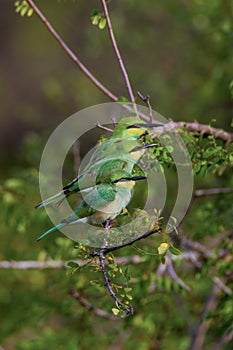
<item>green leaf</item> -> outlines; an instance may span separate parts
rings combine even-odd
[[[92,14],[91,15],[91,21],[93,25],[98,25],[101,18],[101,15],[99,11],[97,10],[93,10]]]
[[[27,13],[28,18],[29,17],[32,16],[32,15],[34,11],[32,8],[29,8],[28,12]]]
[[[79,264],[73,261],[71,261],[67,263],[67,266],[73,268],[79,267]]]
[[[166,260],[164,255],[161,255],[160,258],[161,263],[164,264],[165,264]]]
[[[195,164],[194,169],[195,174],[198,174],[199,173],[201,168],[201,164],[200,163],[196,163],[198,164]]]
[[[117,316],[119,314],[120,310],[116,308],[112,308],[112,311],[115,316]]]
[[[22,16],[23,16],[27,13],[29,8],[27,7],[29,6],[25,6],[21,9],[20,14]]]
[[[98,24],[99,29],[103,30],[106,26],[106,18],[104,17],[102,17],[99,22],[99,26]]]
[[[169,251],[174,255],[180,255],[182,253],[179,249],[174,247],[174,246],[170,244]]]
[[[127,98],[123,96],[119,96],[117,100],[117,102],[122,103],[130,103],[130,102]]]
[[[131,295],[127,294],[126,293],[126,297],[130,300],[134,299],[133,298]]]

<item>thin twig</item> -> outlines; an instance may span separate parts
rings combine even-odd
[[[187,291],[191,291],[191,288],[182,281],[182,280],[177,274],[173,266],[171,257],[171,253],[169,251],[166,256],[166,266],[168,273],[173,280],[182,288],[186,290]]]
[[[111,314],[104,310],[96,307],[92,304],[83,296],[76,290],[74,289],[72,289],[69,294],[83,306],[88,310],[92,312],[96,315],[107,319],[114,320],[119,319],[118,317],[112,314]]]
[[[137,112],[137,108],[134,99],[134,95],[129,78],[121,55],[117,44],[113,30],[109,13],[107,3],[105,0],[102,0],[102,2],[106,19],[109,32],[111,41],[116,55],[118,61],[124,78],[125,82],[130,98],[131,101],[134,107],[136,114]]]
[[[194,197],[198,197],[212,195],[220,194],[233,193],[233,188],[213,188],[209,189],[199,189],[195,191],[194,192]]]
[[[146,96],[142,95],[140,91],[137,91],[138,96],[142,99],[142,101],[146,103],[148,107],[149,111],[150,121],[153,122],[153,112],[150,102],[150,96],[147,94]]]
[[[113,101],[117,101],[118,97],[114,94],[99,81],[90,71],[80,60],[77,56],[68,46],[62,39],[54,28],[44,15],[39,9],[36,5],[33,0],[27,0],[27,2],[47,28],[49,31],[54,37],[58,42],[67,54],[72,60],[80,69],[97,87],[99,89],[107,96]]]
[[[113,129],[111,129],[102,125],[98,122],[96,125],[97,127],[104,130],[109,132],[113,132]]]
[[[177,274],[173,266],[172,261],[172,256],[170,252],[169,251],[166,255],[166,257],[165,264],[160,263],[157,269],[156,274],[156,280],[158,280],[159,277],[163,275],[168,275],[182,288],[188,291],[191,291],[191,288],[183,282],[183,281]],[[150,284],[150,291],[153,292],[154,292],[157,286],[157,281],[156,281]]]
[[[204,245],[199,242],[195,241],[190,240],[192,239],[187,239],[182,237],[181,242],[181,243],[184,248],[188,248],[198,252],[199,253],[201,253],[204,257],[208,259],[211,255],[212,253],[213,252],[209,249]]]
[[[232,290],[225,285],[221,279],[215,276],[211,278],[213,279],[212,280],[219,289],[223,291],[228,295],[232,295]]]

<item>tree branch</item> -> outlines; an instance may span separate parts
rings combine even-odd
[[[0,269],[23,269],[21,270],[28,269],[45,269],[49,268],[54,269],[69,268],[68,263],[69,262],[63,261],[48,260],[46,261],[33,261],[27,260],[29,261],[0,261]],[[115,260],[117,264],[128,264],[132,263],[134,264],[143,263],[146,259],[137,255],[134,255],[130,256],[116,257]],[[75,262],[80,266],[86,265],[88,262],[88,260],[71,260]]]
[[[100,267],[103,274],[104,282],[105,280],[105,285],[108,291],[109,295],[113,298],[117,305],[125,309],[125,316],[128,316],[133,314],[133,307],[131,306],[124,305],[119,299],[113,289],[111,285],[108,277],[106,268],[105,264],[104,249],[101,249],[98,254],[99,258]]]
[[[233,193],[233,188],[212,188],[210,189],[199,189],[194,192],[194,197],[198,197],[212,195],[220,194]]]
[[[107,96],[113,101],[117,101],[118,97],[115,95],[98,80],[90,71],[79,59],[77,56],[68,46],[62,39],[54,28],[51,24],[39,9],[36,5],[33,0],[26,0],[27,2],[47,28],[67,54],[71,59],[79,68],[92,82],[99,89]]]
[[[112,26],[111,21],[109,14],[107,3],[105,0],[102,0],[102,4],[103,6],[106,19],[110,37],[113,47],[123,75],[125,82],[130,98],[131,101],[134,107],[136,114],[137,112],[137,108],[134,99],[134,95],[128,75],[121,55],[116,41]]]
[[[166,255],[166,257],[165,264],[160,263],[156,272],[156,278],[157,280],[159,276],[166,275],[166,274],[170,276],[179,286],[189,292],[190,290],[191,292],[191,288],[183,282],[183,281],[177,274],[172,263],[172,256],[170,252],[169,251]],[[150,287],[150,291],[153,292],[154,292],[157,286],[157,282],[155,279],[155,282],[151,283]],[[177,257],[182,257],[180,256],[179,256]]]
[[[100,309],[96,307],[92,304],[83,296],[76,290],[74,289],[72,289],[69,294],[83,306],[88,310],[92,312],[98,316],[112,320],[120,319],[118,317],[114,315],[109,313],[102,309]]]
[[[181,129],[185,128],[189,131],[196,131],[202,134],[212,135],[216,138],[222,139],[222,140],[227,142],[227,144],[233,141],[233,133],[231,133],[227,132],[222,129],[215,128],[210,126],[206,124],[201,124],[196,121],[194,122],[186,122],[182,121],[178,122],[169,121],[169,122],[165,124],[161,127],[157,127],[156,130],[156,134],[154,138],[157,138],[158,134],[161,134],[165,132],[170,132],[175,129]]]

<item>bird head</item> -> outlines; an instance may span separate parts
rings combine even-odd
[[[148,128],[158,127],[164,125],[160,123],[147,123],[143,121],[137,117],[123,117],[119,122],[114,131],[114,136],[118,138],[120,138],[132,140],[136,140],[143,136],[148,134]]]

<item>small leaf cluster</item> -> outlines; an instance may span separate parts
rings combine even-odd
[[[33,7],[32,9],[26,0],[18,0],[17,2],[16,0],[14,4],[16,13],[19,13],[22,17],[26,15],[29,17],[32,16],[33,12],[34,12]]]
[[[99,29],[103,30],[106,26],[106,18],[103,13],[102,13],[95,9],[95,10],[92,11],[91,17],[91,21],[93,25],[98,26]]]
[[[185,142],[189,152],[192,161],[195,174],[199,174],[204,177],[207,173],[211,173],[219,175],[222,175],[225,170],[229,167],[233,167],[233,143],[229,144],[227,148],[222,141],[218,141],[213,135],[208,135],[206,138],[202,135],[193,135],[189,133],[185,133],[181,136]]]

